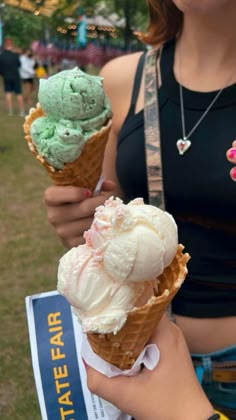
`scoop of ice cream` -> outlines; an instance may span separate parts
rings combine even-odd
[[[58,73],[47,79],[40,79],[39,91],[38,96],[39,102],[46,116],[33,120],[30,130],[30,134],[33,142],[39,154],[44,157],[46,161],[57,169],[62,169],[65,163],[71,162],[79,157],[83,147],[86,142],[95,132],[100,130],[108,121],[111,117],[112,113],[108,99],[104,91],[101,77],[88,75],[77,68],[70,70],[66,70]]]
[[[58,289],[67,299],[72,306],[82,325],[84,331],[97,331],[104,332],[111,331],[115,328],[119,331],[126,319],[126,313],[123,308],[132,309],[132,303],[135,298],[137,292],[134,287],[130,288],[127,284],[120,287],[116,284],[102,266],[100,261],[93,257],[93,250],[85,245],[73,248],[60,260],[58,275]]]
[[[177,230],[176,225],[172,216],[151,205],[145,205],[142,199],[138,199],[131,201],[128,205],[124,205],[122,201],[118,199],[114,200],[110,199],[102,206],[97,208],[94,220],[90,230],[86,234],[86,240],[93,248],[97,254],[101,252],[107,271],[118,281],[144,281],[156,278],[172,260],[175,254],[177,246]]]
[[[47,159],[47,162],[54,167],[59,169],[63,167],[65,163],[72,161],[81,154],[84,145],[87,139],[83,134],[79,126],[76,122],[65,120],[60,120],[59,122],[53,121],[43,117],[40,117],[31,125],[31,138],[36,147],[39,154]]]
[[[109,116],[111,115],[110,106],[104,92],[103,88],[102,77],[87,74],[82,71],[76,66],[74,69],[62,71],[46,79],[40,79],[38,99],[46,115],[56,119],[85,120],[97,117],[105,111]]]
[[[125,205],[120,199],[111,197],[104,205],[97,208],[91,228],[85,234],[86,244],[72,249],[60,259],[58,271],[58,291],[65,296],[72,305],[85,333],[93,331],[102,333],[117,332],[124,324],[127,318],[127,314],[131,310],[150,284],[163,272],[164,268],[170,264],[176,253],[178,243],[177,228],[174,220],[170,214],[150,205],[145,205],[142,199],[136,199]]]

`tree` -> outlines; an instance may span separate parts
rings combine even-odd
[[[3,24],[3,32],[4,38],[8,37],[12,39],[16,46],[23,48],[28,47],[33,40],[38,39],[42,39],[44,36],[44,31],[46,18],[42,16],[38,16],[15,7],[5,6],[2,14]]]
[[[124,18],[125,24],[124,28],[122,30],[123,34],[124,46],[125,50],[129,47],[130,43],[134,38],[133,33],[134,30],[140,30],[146,28],[147,20],[147,9],[146,5],[145,0],[107,0],[103,1],[99,0],[81,0],[81,4],[85,9],[90,10],[98,10],[100,14],[108,18],[112,13],[116,13],[120,18]]]
[[[125,18],[126,24],[124,28],[124,41],[126,49],[129,45],[129,43],[132,38],[134,30],[140,29],[144,22],[146,23],[147,7],[146,9],[145,1],[141,0],[113,0],[114,5],[116,12]]]
[[[133,34],[133,30],[145,30],[147,19],[147,10],[145,0],[79,0],[58,0],[57,8],[51,18],[40,15],[37,16],[18,7],[5,6],[3,14],[4,29],[4,36],[11,37],[19,47],[27,46],[35,39],[45,40],[46,35],[50,30],[50,35],[46,41],[50,38],[54,38],[54,34],[58,34],[57,29],[58,26],[63,26],[66,17],[71,17],[75,16],[75,11],[79,4],[83,8],[88,16],[100,14],[108,19],[114,14],[125,21],[125,25],[119,31],[124,48],[128,49],[133,42],[137,39]],[[38,0],[39,7],[45,0]],[[69,44],[70,43],[69,34],[67,34]],[[31,0],[34,4],[35,0]]]

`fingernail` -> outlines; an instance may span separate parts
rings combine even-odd
[[[82,358],[83,363],[86,369],[87,369],[88,366],[84,359]]]
[[[232,160],[236,158],[236,148],[232,148],[228,150],[227,155],[229,159],[233,159]]]
[[[236,181],[236,167],[235,167],[231,169],[230,173],[231,177],[233,180],[234,181]]]
[[[90,190],[85,190],[84,193],[85,197],[88,198],[90,197],[92,193],[91,192]]]

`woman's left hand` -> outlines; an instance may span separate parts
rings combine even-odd
[[[226,156],[229,162],[230,162],[236,165],[236,140],[234,140],[232,144],[232,148],[231,148],[226,152]],[[234,166],[230,171],[230,176],[232,180],[236,182],[236,166]]]

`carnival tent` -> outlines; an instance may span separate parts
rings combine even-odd
[[[36,1],[30,0],[5,0],[4,3],[11,6],[20,8],[21,9],[34,13],[39,13],[41,14],[49,17],[62,5],[63,1],[61,0],[48,0],[40,1],[34,0]]]

